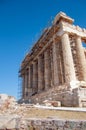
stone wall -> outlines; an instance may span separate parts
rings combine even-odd
[[[7,126],[0,128],[0,130],[86,130],[86,121],[70,120],[66,120],[50,119],[15,119],[10,122],[9,123]],[[15,122],[15,125],[13,125],[14,123],[12,122]]]
[[[47,119],[43,120],[30,120],[32,121],[28,120],[29,123],[28,124],[28,129],[31,130],[86,130],[86,121],[68,121],[62,120],[50,119]]]

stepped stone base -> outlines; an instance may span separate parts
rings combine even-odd
[[[71,90],[70,91],[70,87],[68,88],[67,86],[63,85],[64,86],[59,86],[55,88],[51,88],[47,91],[44,91],[43,93],[43,91],[37,94],[30,97],[29,96],[29,100],[28,98],[26,102],[25,100],[25,102],[37,104],[37,103],[41,104],[45,103],[43,102],[47,100],[50,101],[59,101],[61,104],[61,106],[70,107],[86,107],[86,88],[84,87],[78,87]]]

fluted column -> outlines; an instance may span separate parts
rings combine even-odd
[[[27,76],[28,80],[28,88],[30,88],[30,67],[28,67],[28,78]]]
[[[33,64],[33,91],[34,93],[38,91],[37,88],[38,90],[38,74],[37,70],[38,72],[37,63],[35,61]]]
[[[58,68],[57,54],[57,50],[58,52],[56,45],[58,43],[53,42],[52,46],[53,50],[53,54],[52,52],[53,56],[53,77],[54,83],[54,87],[57,86],[58,86],[59,82]]]
[[[25,91],[25,84],[24,86],[25,82],[25,75],[22,75],[22,99],[24,99]]]
[[[67,33],[65,32],[62,36],[61,38],[62,44],[63,57],[64,61],[64,65],[65,77],[65,82],[68,83],[73,80],[76,80],[76,78],[74,66],[72,54],[70,44],[69,37]]]
[[[24,93],[25,97],[24,95],[25,99],[26,99],[28,95],[28,68],[25,73],[25,82],[24,80],[25,84],[25,95]]]
[[[29,65],[29,75],[28,80],[29,84],[28,82],[29,90],[28,89],[29,92],[29,96],[31,96],[32,92],[32,80],[33,76],[32,65]]]
[[[50,51],[48,50],[47,49],[44,53],[44,74],[45,86],[45,90],[48,90],[49,87],[51,87],[51,74],[50,71],[51,73],[50,63],[51,65],[50,60]]]
[[[82,44],[81,37],[77,36],[76,39],[76,46],[78,59],[80,70],[79,70],[81,74],[81,80],[82,80],[86,81],[86,62],[83,46],[82,48]]]
[[[27,80],[28,90],[28,96],[29,98],[32,92],[31,88],[31,84],[30,75],[31,77],[30,70],[30,65],[28,68],[28,77],[27,78],[28,82]]]
[[[44,87],[44,60],[42,56],[39,56],[38,59],[38,92],[42,91]]]
[[[29,65],[29,75],[28,80],[29,88],[31,88],[31,67]]]

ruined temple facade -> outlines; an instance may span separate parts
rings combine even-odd
[[[43,33],[31,50],[25,57],[21,64],[21,67],[19,73],[20,73],[20,77],[22,77],[22,99],[27,100],[32,100],[32,102],[41,102],[46,99],[42,96],[42,92],[46,98],[47,99],[51,98],[53,100],[61,101],[61,103],[65,106],[76,106],[80,105],[80,101],[85,102],[86,100],[86,50],[83,46],[82,43],[86,43],[86,30],[81,28],[78,26],[73,25],[74,20],[62,12],[58,13],[55,18],[51,27],[45,29]],[[57,89],[56,93],[53,95],[52,92],[50,96],[49,98],[48,96],[48,90],[50,94],[50,90],[52,91],[52,89]],[[63,86],[64,87],[64,91],[62,91]],[[70,99],[68,102],[66,100]],[[62,98],[64,98],[64,102],[63,100]],[[55,97],[53,96],[58,95]]]

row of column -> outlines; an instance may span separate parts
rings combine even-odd
[[[64,61],[65,76],[65,79],[66,83],[71,81],[74,80],[79,80],[77,79],[76,79],[75,68],[74,67],[73,58],[70,45],[69,37],[67,33],[64,33],[61,38],[62,42],[63,57]],[[76,41],[75,41],[77,53],[78,62],[79,64],[77,66],[79,65],[80,67],[80,72],[82,75],[82,82],[83,80],[86,81],[86,61],[84,51],[82,44],[82,40],[80,36],[76,36]]]
[[[34,94],[43,90],[43,89],[47,90],[51,85],[51,77],[50,79],[51,75],[51,71],[50,58],[50,54],[49,50],[46,50],[44,53],[44,55],[40,55],[37,60],[37,61],[34,62],[30,65],[29,66],[24,75],[23,76],[23,98],[25,98],[29,96],[31,95],[29,94]]]
[[[48,49],[44,52],[44,55],[42,56],[40,55],[37,60],[36,62],[35,62],[31,65],[29,67],[23,78],[23,95],[27,94],[25,95],[27,96],[30,91],[31,94],[31,90],[33,94],[34,93],[42,91],[43,89],[47,90],[50,86],[51,88],[51,76],[52,71],[50,61],[50,53]],[[67,83],[73,80],[76,80],[75,68],[74,67],[73,58],[71,50],[69,37],[67,33],[65,32],[61,37],[62,48],[63,56],[64,69],[65,81]],[[82,76],[82,80],[86,81],[86,61],[82,44],[81,38],[77,36],[76,39],[77,54],[79,62],[81,68]],[[58,65],[57,55],[57,51],[56,44],[58,44],[58,43],[54,41],[52,45],[53,62],[53,80],[54,86],[58,86],[59,84]]]

